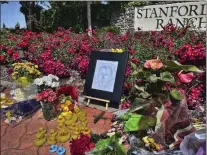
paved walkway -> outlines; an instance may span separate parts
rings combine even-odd
[[[47,129],[47,131],[52,128],[56,128],[56,122],[55,120],[49,121],[44,120],[41,110],[38,110],[32,117],[25,120],[16,126],[9,126],[4,123],[2,119],[1,122],[1,144],[0,148],[1,152],[1,155],[52,155],[49,151],[49,146],[50,145],[46,144],[44,146],[39,148],[34,146],[33,143],[35,134],[41,126]],[[112,113],[107,112],[105,113],[104,117],[109,119],[100,119],[95,125],[93,122],[94,117],[93,116],[98,114],[102,111],[94,108],[83,107],[87,110],[87,118],[89,122],[88,126],[92,131],[94,133],[99,134],[105,132],[109,129],[110,129]],[[58,145],[63,145],[66,149],[67,150],[66,155],[69,155],[69,142],[64,143],[66,144],[60,144]]]

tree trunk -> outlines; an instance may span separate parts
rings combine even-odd
[[[91,19],[91,7],[90,6],[91,2],[89,1],[87,1],[87,14],[88,26],[89,32],[88,30],[88,35],[91,36],[92,36],[92,32]]]

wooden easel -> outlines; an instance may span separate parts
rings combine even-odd
[[[95,100],[105,102],[106,102],[106,112],[108,109],[108,105],[110,101],[108,100],[96,98],[88,96],[86,96],[84,97],[88,99],[87,104],[88,107],[90,103],[91,98],[93,100]]]

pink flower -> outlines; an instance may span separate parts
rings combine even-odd
[[[50,102],[54,101],[54,99],[51,95],[50,97],[49,95],[48,100]]]
[[[43,100],[42,99],[42,96],[39,94],[36,95],[36,100],[39,101]]]
[[[48,96],[48,92],[44,91],[41,93],[43,98],[47,98]]]
[[[193,73],[182,74],[181,72],[177,74],[179,75],[178,76],[181,82],[186,83],[190,83],[194,78],[194,77]]]
[[[145,68],[150,68],[150,60],[147,60],[144,65]]]

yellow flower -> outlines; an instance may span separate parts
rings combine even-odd
[[[26,78],[28,77],[20,77],[19,79],[18,77],[18,82],[22,84],[23,86],[27,86],[29,83],[28,79]]]
[[[31,69],[29,68],[28,70],[30,74],[33,74],[34,73],[33,69]]]
[[[38,65],[35,65],[35,68],[38,68]]]
[[[37,70],[37,75],[40,75],[41,73],[41,72]]]
[[[112,52],[116,52],[116,50],[112,48],[111,50]]]
[[[124,51],[121,49],[117,49],[118,54],[119,53],[122,53]]]

